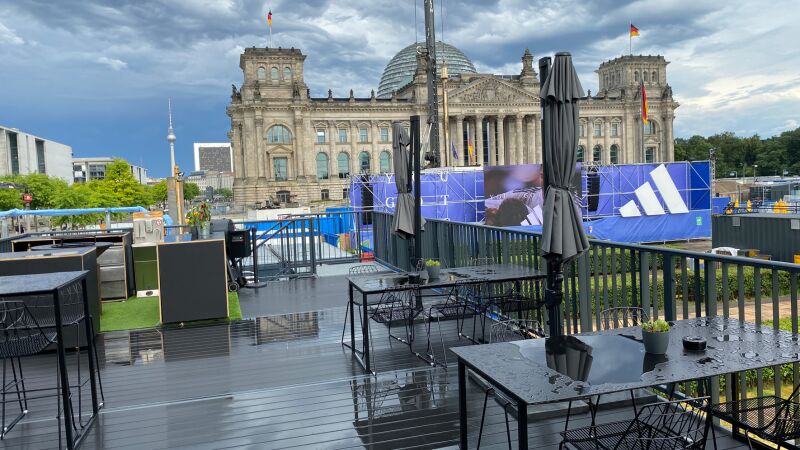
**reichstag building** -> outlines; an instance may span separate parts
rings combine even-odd
[[[232,147],[235,177],[234,190],[236,204],[251,207],[270,198],[281,202],[317,206],[340,202],[347,197],[350,176],[358,174],[391,172],[391,122],[398,120],[408,124],[409,116],[420,115],[425,124],[427,91],[424,59],[418,57],[415,44],[403,49],[392,58],[386,67],[377,90],[367,98],[334,96],[329,89],[327,97],[312,98],[304,81],[304,55],[299,49],[265,48],[247,48],[239,59],[244,81],[240,87],[232,86],[231,102],[227,109],[231,122],[229,136]],[[526,49],[522,57],[522,71],[514,75],[480,74],[462,51],[439,41],[436,51],[438,64],[446,64],[449,76],[446,82],[449,136],[456,148],[455,156],[441,134],[442,166],[512,165],[541,162],[539,83],[532,54]],[[579,158],[586,163],[613,164],[673,161],[673,121],[676,104],[666,77],[667,61],[661,56],[626,55],[602,63],[597,70],[599,91],[588,95],[581,104],[581,124]],[[640,81],[645,84],[649,106],[649,123],[643,127],[640,112]],[[441,79],[438,84],[440,104],[443,100]]]

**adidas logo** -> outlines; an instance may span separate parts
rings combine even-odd
[[[657,168],[650,172],[650,176],[657,188],[668,210],[672,214],[688,213],[689,211],[685,203],[673,181],[665,165],[661,164]],[[646,181],[634,191],[636,197],[645,215],[650,216],[667,214],[649,181]],[[641,211],[634,200],[630,200],[619,209],[619,212],[622,217],[638,217],[642,215]]]

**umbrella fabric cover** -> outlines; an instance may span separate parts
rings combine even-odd
[[[544,142],[543,146],[545,179],[548,183],[543,211],[543,230],[541,254],[546,257],[560,257],[562,262],[566,262],[588,249],[589,245],[581,223],[581,215],[571,190],[577,159],[576,151],[578,139],[579,115],[578,101],[584,94],[569,53],[557,53],[553,65],[540,90],[543,106],[544,127],[542,131]]]
[[[404,238],[414,237],[414,198],[412,192],[412,170],[410,146],[410,137],[400,122],[393,122],[392,127],[393,164],[395,171],[395,182],[397,189],[397,197],[396,208],[393,220],[393,232]],[[421,222],[424,226],[424,218]]]

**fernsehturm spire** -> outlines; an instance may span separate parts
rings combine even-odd
[[[175,174],[175,163],[174,144],[176,137],[174,133],[172,121],[171,104],[171,99],[168,99],[168,107],[169,121],[168,134],[167,138],[170,146],[170,177],[173,177]]]

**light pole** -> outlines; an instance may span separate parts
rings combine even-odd
[[[753,166],[753,174],[754,182],[757,181],[757,170],[758,166],[759,165],[755,164]]]

